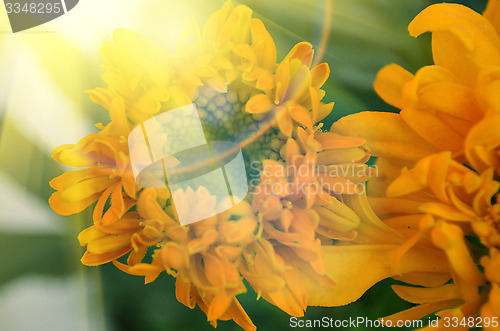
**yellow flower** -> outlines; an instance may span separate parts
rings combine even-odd
[[[500,220],[498,194],[500,188],[498,118],[500,110],[499,96],[500,40],[498,33],[500,1],[490,1],[483,16],[463,6],[454,4],[437,4],[424,9],[409,25],[410,35],[417,36],[426,31],[432,31],[432,47],[435,64],[421,69],[414,75],[393,63],[380,71],[374,84],[376,90],[385,101],[401,109],[400,114],[368,112],[348,116],[332,126],[336,132],[364,137],[367,145],[378,158],[377,164],[383,176],[368,184],[373,196],[369,200],[372,210],[366,205],[351,206],[360,215],[366,214],[369,219],[361,220],[358,231],[369,224],[377,226],[369,230],[367,236],[351,241],[343,240],[341,246],[352,251],[367,243],[371,246],[358,255],[351,251],[345,258],[364,261],[389,245],[397,247],[388,256],[373,258],[374,269],[387,271],[376,275],[369,274],[361,281],[374,283],[386,277],[393,277],[409,285],[393,285],[394,291],[402,298],[417,305],[412,308],[384,318],[386,321],[415,320],[432,313],[438,316],[458,319],[499,316],[498,274],[500,269],[498,253]],[[358,269],[352,262],[346,262],[345,266],[349,273]],[[388,227],[392,233],[380,233],[381,227]],[[350,286],[337,286],[336,292],[341,292]],[[445,323],[440,319],[439,329],[445,329]],[[345,296],[338,304],[349,302]],[[427,263],[427,269],[421,269],[422,263]],[[434,253],[421,255],[426,251]]]
[[[468,315],[478,314],[477,306],[480,302],[479,293],[479,286],[485,285],[483,276],[470,255],[465,236],[474,236],[474,224],[483,220],[489,213],[492,207],[491,198],[500,189],[500,184],[492,179],[492,169],[480,175],[450,159],[450,153],[446,152],[424,158],[412,169],[404,173],[389,186],[388,197],[396,197],[402,201],[413,201],[413,205],[405,210],[394,210],[394,201],[390,198],[382,198],[374,199],[375,210],[382,215],[386,215],[385,223],[401,231],[405,227],[409,228],[405,232],[413,244],[435,245],[446,253],[450,266],[450,270],[454,280],[455,294],[455,299],[462,299],[471,311]],[[434,286],[427,291],[420,289],[420,294],[431,293],[436,290]],[[475,309],[471,309],[473,304],[477,305]],[[446,288],[451,288],[452,284],[448,284]],[[405,290],[399,286],[397,290]]]
[[[255,264],[244,275],[260,295],[293,316],[301,316],[308,305],[330,306],[329,302],[314,299],[319,286],[326,288],[332,287],[334,283],[326,272],[324,258],[324,250],[333,244],[331,240],[355,235],[352,230],[359,222],[355,213],[342,202],[344,196],[359,194],[363,182],[373,174],[364,163],[370,157],[363,148],[364,140],[325,132],[306,133],[304,129],[298,127],[296,137],[288,139],[280,152],[283,159],[276,161],[269,160],[264,161],[261,181],[255,190],[252,205],[257,214],[263,221],[263,235],[266,239],[279,242],[282,246],[272,251],[272,246],[261,241],[255,252]],[[263,282],[262,275],[258,277],[254,274],[268,274],[277,280],[278,275],[287,280],[286,286],[274,286],[270,288],[268,283]],[[262,259],[267,262],[256,263]]]
[[[500,115],[496,113],[488,116],[474,126],[466,137],[465,144],[465,153],[473,168],[479,171],[484,171],[489,168],[493,168],[497,174],[500,174],[500,134],[498,130],[500,123]]]
[[[80,212],[99,199],[103,199],[103,204],[111,193],[108,188],[113,188],[113,209],[115,216],[108,212],[106,218],[109,223],[121,216],[134,204],[133,200],[136,196],[136,185],[131,171],[127,145],[124,138],[130,131],[129,125],[124,115],[124,103],[122,98],[118,97],[109,105],[112,121],[105,127],[98,125],[102,130],[98,133],[89,135],[76,144],[63,145],[53,150],[52,157],[57,161],[71,166],[87,168],[81,170],[69,171],[50,182],[51,187],[57,190],[49,200],[50,206],[58,213],[62,215],[70,215]]]
[[[424,9],[409,25],[410,34],[415,37],[427,31],[432,31],[432,49],[435,64],[421,68],[414,76],[398,65],[391,64],[380,70],[374,83],[375,90],[385,101],[401,110],[399,114],[379,112],[364,112],[345,117],[333,126],[335,132],[364,137],[373,154],[379,157],[379,165],[385,169],[382,176],[372,183],[371,192],[381,195],[383,191],[404,166],[412,166],[422,157],[445,150],[450,151],[457,160],[463,160],[465,139],[471,128],[489,114],[500,112],[498,93],[500,57],[500,40],[498,32],[498,17],[495,10],[499,5],[494,1],[490,1],[488,9],[483,16],[464,6],[453,4],[436,4]]]
[[[291,136],[294,124],[294,122],[307,128],[311,129],[313,124],[321,120],[329,114],[333,107],[333,103],[327,104],[320,103],[326,92],[319,88],[324,84],[329,75],[330,71],[328,64],[323,63],[310,70],[314,53],[311,45],[304,42],[296,45],[279,65],[276,70],[275,79],[275,83],[268,86],[274,88],[264,90],[265,94],[258,94],[253,96],[248,102],[246,108],[249,113],[261,116],[267,112],[271,112],[275,115],[278,126],[281,132],[287,136]]]
[[[313,54],[312,46],[305,42],[297,44],[281,63],[277,64],[275,43],[261,21],[252,17],[252,11],[244,5],[235,7],[228,1],[209,18],[201,32],[195,24],[188,24],[175,53],[170,53],[134,32],[120,28],[113,33],[114,42],[105,44],[102,49],[107,87],[88,91],[91,100],[109,110],[111,121],[106,126],[98,124],[100,131],[85,138],[77,144],[61,146],[52,153],[57,161],[86,169],[65,173],[50,182],[56,190],[49,203],[56,212],[67,215],[80,212],[94,202],[93,225],[79,234],[79,243],[87,248],[81,262],[87,265],[98,265],[111,262],[122,271],[144,277],[146,284],[153,281],[164,271],[176,278],[176,298],[189,308],[199,306],[213,325],[219,320],[232,319],[247,331],[256,328],[235,297],[246,291],[245,278],[259,295],[292,316],[302,316],[309,305],[327,305],[331,303],[317,299],[318,285],[329,289],[335,285],[326,270],[323,250],[333,245],[333,239],[357,237],[354,229],[361,222],[343,200],[364,190],[363,183],[374,174],[364,163],[370,158],[363,139],[321,131],[322,124],[315,124],[329,114],[334,104],[320,103],[326,93],[321,88],[330,74],[328,64],[321,64],[311,69]],[[155,116],[191,103],[195,103],[207,141],[233,140],[242,148],[247,172],[252,179],[249,196],[229,210],[190,225],[180,225],[179,218],[198,219],[201,211],[214,209],[217,200],[205,187],[189,188],[185,191],[142,187],[135,183],[129,155],[128,136],[133,129]],[[158,133],[149,144],[164,144],[170,137]],[[174,121],[170,125],[176,130],[184,130]]]

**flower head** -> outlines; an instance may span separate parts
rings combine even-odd
[[[379,112],[370,112],[355,114],[344,118],[334,125],[336,132],[364,137],[375,156],[379,157],[380,164],[390,164],[393,170],[386,169],[384,176],[379,177],[379,182],[372,184],[374,193],[380,194],[398,174],[403,166],[412,166],[422,157],[442,151],[451,151],[457,160],[464,161],[465,141],[468,134],[475,125],[486,117],[500,111],[496,96],[498,88],[498,68],[500,64],[500,39],[496,26],[495,15],[496,1],[490,1],[488,9],[483,16],[462,5],[454,4],[434,4],[423,10],[409,25],[410,34],[415,37],[427,31],[432,31],[432,47],[434,64],[420,69],[413,75],[398,65],[390,64],[380,70],[374,83],[375,90],[386,102],[400,109],[399,114]]]
[[[364,139],[323,132],[317,122],[329,114],[334,105],[320,102],[326,94],[321,88],[329,75],[329,66],[323,63],[311,69],[313,47],[305,42],[297,44],[281,63],[277,63],[274,41],[260,20],[252,17],[252,11],[244,5],[235,7],[228,1],[209,18],[201,32],[195,24],[188,25],[174,53],[168,52],[135,32],[119,28],[113,35],[114,42],[105,44],[102,49],[107,87],[88,91],[90,98],[109,111],[111,122],[105,126],[98,124],[99,132],[85,138],[77,144],[59,147],[52,155],[57,161],[86,169],[66,173],[54,179],[50,184],[57,190],[49,201],[55,212],[74,215],[94,203],[93,225],[80,233],[78,240],[87,249],[81,261],[88,266],[112,262],[118,269],[133,275],[144,276],[146,283],[152,282],[164,271],[176,278],[176,296],[179,301],[190,308],[199,306],[213,325],[219,320],[232,319],[246,330],[256,328],[235,297],[246,291],[244,279],[255,289],[258,295],[293,316],[302,316],[308,305],[328,305],[316,296],[318,286],[333,287],[334,283],[325,270],[324,247],[332,246],[334,238],[356,238],[357,216],[343,201],[365,189],[362,183],[374,173],[364,163],[370,158]],[[233,140],[243,151],[246,168],[252,180],[250,187],[251,195],[228,210],[192,224],[181,225],[178,219],[199,219],[203,211],[215,209],[217,198],[203,186],[179,189],[141,187],[133,179],[129,148],[135,153],[142,152],[128,145],[127,137],[131,131],[160,114],[191,103],[195,103],[207,141]],[[148,145],[160,147],[168,143],[169,135],[156,132]],[[183,123],[174,120],[169,124],[174,133],[182,133]]]
[[[393,63],[380,71],[374,85],[382,99],[402,110],[398,113],[367,112],[348,116],[333,126],[336,132],[362,136],[378,159],[377,163],[384,176],[371,183],[372,222],[386,226],[399,235],[398,249],[390,257],[378,260],[377,267],[392,266],[393,277],[408,284],[392,286],[400,297],[418,305],[410,309],[390,316],[384,320],[418,319],[433,312],[440,317],[473,318],[480,314],[483,318],[498,316],[498,282],[494,275],[498,270],[498,198],[499,184],[497,117],[500,110],[497,100],[499,89],[497,72],[500,65],[500,45],[498,15],[500,1],[490,1],[483,16],[464,6],[453,4],[436,4],[424,9],[409,25],[410,34],[416,36],[431,30],[434,65],[423,67],[414,75]],[[397,239],[380,236],[373,229],[363,243],[375,239],[379,241],[370,250],[378,250]],[[434,267],[417,271],[423,260]],[[409,255],[433,250],[433,255]],[[445,328],[442,319],[439,327]],[[404,267],[408,262],[410,269]]]

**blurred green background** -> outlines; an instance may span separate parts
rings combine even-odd
[[[47,201],[52,192],[47,182],[67,169],[50,159],[50,152],[59,145],[76,142],[84,136],[96,130],[93,124],[108,121],[107,112],[90,102],[83,91],[105,84],[99,79],[102,72],[99,50],[103,42],[111,39],[113,29],[119,27],[131,28],[168,48],[172,46],[184,20],[194,17],[200,24],[224,2],[220,0],[150,0],[146,1],[118,0],[82,0],[75,9],[62,17],[39,27],[15,34],[11,32],[5,11],[0,7],[0,294],[0,330],[212,330],[200,309],[190,310],[176,301],[173,278],[163,274],[152,284],[144,285],[143,279],[122,273],[113,266],[83,267],[79,260],[83,252],[76,239],[77,234],[91,223],[91,213],[87,211],[73,217],[59,217],[49,208]],[[394,61],[413,72],[432,62],[429,34],[414,39],[407,34],[407,25],[418,12],[435,1],[419,0],[243,0],[266,25],[277,43],[279,60],[299,41],[308,40],[331,66],[332,74],[326,85],[326,101],[336,101],[334,112],[324,121],[327,126],[342,116],[364,110],[395,110],[381,101],[372,90],[372,82],[379,68]],[[336,308],[309,307],[304,318],[311,319],[327,316],[339,320],[363,316],[374,320],[412,306],[391,292],[389,285],[394,282],[389,280],[378,284],[352,305]],[[289,330],[289,316],[263,300],[256,301],[256,295],[249,287],[249,292],[239,297],[246,311],[260,330]],[[484,9],[486,1],[460,1],[480,12]],[[232,322],[220,322],[219,330],[239,330],[238,326]],[[328,37],[321,51],[320,46],[326,32]]]

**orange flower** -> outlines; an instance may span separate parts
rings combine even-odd
[[[500,188],[499,158],[498,115],[500,110],[498,101],[500,56],[499,17],[500,1],[490,1],[483,16],[463,6],[454,4],[436,4],[424,9],[409,25],[410,35],[417,36],[426,31],[432,31],[434,64],[420,69],[413,75],[393,63],[380,71],[374,84],[376,91],[387,102],[401,109],[400,114],[373,112],[366,112],[349,116],[333,125],[334,131],[364,137],[367,145],[378,158],[377,164],[382,175],[369,183],[371,196],[369,200],[374,213],[366,203],[353,205],[346,201],[360,216],[360,223],[356,230],[358,234],[354,240],[343,239],[340,245],[331,249],[345,248],[345,273],[354,273],[359,269],[349,260],[365,261],[373,256],[370,262],[378,273],[372,272],[355,286],[345,285],[331,272],[326,274],[339,284],[333,293],[348,294],[333,304],[344,304],[351,301],[352,292],[363,293],[363,285],[370,285],[388,276],[404,282],[410,286],[396,285],[392,287],[400,297],[417,305],[412,308],[384,318],[394,323],[398,320],[415,320],[432,313],[439,316],[457,319],[498,316],[498,271],[499,217],[498,192]],[[384,257],[373,255],[384,250],[390,254]],[[368,225],[372,225],[365,236],[359,236]],[[439,329],[445,329],[445,319],[440,319]],[[358,247],[367,243],[371,246],[365,250]],[[486,328],[496,329],[495,323],[490,323]],[[338,262],[338,254],[329,258]],[[428,264],[427,268],[421,269],[422,262]]]
[[[50,186],[57,190],[49,200],[50,206],[58,213],[62,215],[70,215],[80,212],[99,199],[105,196],[103,204],[112,192],[104,195],[105,190],[113,186],[114,190],[113,198],[115,215],[114,219],[121,216],[135,203],[131,200],[136,197],[136,187],[130,165],[128,154],[128,147],[123,137],[128,135],[130,129],[124,114],[123,98],[116,98],[109,107],[113,121],[105,127],[98,125],[102,130],[98,133],[89,135],[76,144],[71,144],[60,146],[53,151],[52,156],[56,161],[72,166],[86,168],[81,170],[69,171],[51,181]]]
[[[495,11],[496,1],[491,1],[484,17],[464,6],[453,4],[436,4],[424,9],[409,25],[410,34],[415,37],[427,31],[432,31],[432,49],[435,64],[422,68],[414,75],[397,65],[391,64],[380,70],[374,83],[375,90],[385,101],[401,110],[399,114],[376,112],[365,112],[348,116],[336,123],[332,128],[337,132],[366,138],[368,146],[379,159],[379,166],[384,167],[384,175],[372,184],[371,192],[380,196],[404,166],[412,166],[423,157],[443,150],[452,152],[455,159],[464,161],[464,149],[466,137],[474,125],[490,114],[500,112],[500,106],[497,95],[499,81],[498,68],[500,64],[500,40],[497,29],[498,23]]]
[[[264,228],[263,237],[269,240],[277,240],[282,246],[273,251],[262,243],[256,251],[256,267],[248,271],[256,273],[260,268],[264,274],[282,275],[286,280],[292,277],[295,281],[279,291],[270,289],[251,274],[244,275],[262,296],[293,316],[301,316],[308,305],[332,306],[339,296],[332,292],[341,285],[333,286],[334,282],[341,281],[328,265],[330,249],[337,249],[333,244],[333,239],[357,238],[360,219],[346,201],[358,199],[364,189],[363,182],[374,174],[364,163],[369,156],[364,148],[364,140],[325,132],[313,132],[308,134],[306,130],[298,128],[295,134],[282,147],[280,153],[282,161],[264,161],[260,184],[254,189],[253,208],[263,220]],[[257,258],[265,261],[257,267]]]
[[[465,153],[472,166],[479,171],[484,171],[489,168],[493,168],[497,174],[500,174],[500,134],[498,130],[500,123],[500,115],[496,113],[488,116],[473,127],[467,136],[465,142]]]
[[[424,158],[412,169],[403,173],[389,186],[388,193],[389,198],[373,198],[372,203],[377,214],[385,216],[384,222],[407,237],[407,241],[402,247],[415,245],[434,246],[444,252],[449,262],[450,273],[448,277],[442,277],[440,283],[436,277],[420,275],[420,282],[415,284],[413,278],[397,278],[412,284],[424,285],[426,288],[395,286],[394,290],[404,299],[422,305],[409,310],[390,316],[391,320],[420,318],[437,310],[448,308],[437,314],[442,317],[447,316],[459,318],[477,316],[486,297],[480,294],[480,288],[486,285],[485,278],[471,256],[467,236],[478,236],[487,245],[485,238],[492,234],[485,225],[485,221],[491,219],[491,212],[498,212],[498,205],[492,205],[491,200],[500,187],[500,183],[493,180],[491,169],[480,175],[452,160],[451,153],[445,152]],[[444,285],[449,277],[453,277],[453,283]],[[478,232],[482,228],[484,233]]]
[[[319,65],[310,70],[314,53],[311,44],[304,42],[296,45],[279,65],[275,74],[275,83],[271,84],[274,88],[264,90],[265,94],[257,94],[248,100],[246,107],[246,111],[259,118],[270,111],[276,118],[277,125],[282,133],[289,137],[292,135],[293,128],[295,123],[306,128],[311,129],[313,124],[321,120],[329,114],[333,107],[333,103],[328,104],[324,104],[319,101],[324,97],[325,92],[320,89],[328,77],[330,72],[329,66],[325,63]]]

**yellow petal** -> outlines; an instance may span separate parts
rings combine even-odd
[[[402,276],[394,276],[393,278],[399,281],[409,284],[422,286],[429,287],[433,287],[440,286],[446,283],[450,280],[452,276],[449,272],[440,273],[428,272],[411,272],[413,273],[408,273]]]
[[[264,113],[270,111],[273,107],[273,105],[271,101],[267,95],[263,94],[258,94],[250,98],[246,104],[246,111],[252,114],[257,114]]]
[[[395,274],[391,267],[391,259],[398,249],[399,245],[350,245],[348,246],[324,246],[323,249],[325,259],[326,275],[336,283],[336,286],[324,288],[323,294],[315,296],[315,302],[309,302],[310,305],[333,306],[345,305],[358,299],[367,290],[376,283]],[[445,260],[438,255],[436,255],[431,251],[412,249],[402,257],[399,267],[402,273],[413,271],[422,271],[426,270],[436,272],[442,272],[447,268]]]
[[[283,109],[278,108],[277,114],[276,114],[278,126],[281,132],[289,138],[292,134],[293,126],[293,122],[287,110],[282,108]]]
[[[330,69],[329,65],[325,62],[314,67],[311,71],[311,84],[313,88],[320,88],[325,83],[328,78],[330,74]]]
[[[477,124],[469,133],[465,141],[465,151],[468,159],[472,164],[476,170],[481,172],[486,170],[489,167],[493,167],[498,170],[500,167],[500,158],[495,150],[497,150],[500,146],[500,132],[498,129],[500,126],[500,114],[492,114]]]
[[[247,44],[238,44],[233,48],[233,52],[238,55],[242,57],[244,59],[249,61],[253,63],[256,62],[256,57],[252,48]]]
[[[315,139],[321,143],[323,150],[331,149],[346,148],[355,147],[359,147],[365,144],[365,139],[357,137],[344,136],[337,134],[329,132],[320,132],[315,135]]]
[[[226,311],[229,316],[241,327],[246,331],[254,331],[256,330],[256,326],[254,325],[249,317],[241,305],[235,297],[229,306]]]
[[[462,295],[465,300],[476,300],[478,295],[478,287],[485,284],[482,273],[478,269],[471,256],[465,242],[464,234],[460,227],[456,225],[443,222],[439,222],[431,233],[434,243],[440,248],[444,250],[448,258],[451,267],[454,272],[454,279]]]
[[[391,321],[392,325],[396,325],[398,321],[414,321],[419,319],[425,316],[440,310],[448,308],[455,307],[459,306],[464,301],[455,299],[453,300],[448,300],[436,302],[429,303],[417,306],[403,311],[383,318],[386,321]]]
[[[82,167],[89,166],[96,161],[88,155],[89,146],[94,142],[97,136],[96,134],[91,134],[82,139],[76,144],[68,144],[57,147],[52,153],[52,158],[57,161],[68,165],[78,167]]]
[[[61,198],[60,192],[56,192],[51,195],[48,202],[51,207],[57,214],[66,216],[78,213],[85,209],[99,198],[100,194],[101,193],[97,193],[86,198],[75,202],[67,202]]]
[[[68,202],[75,202],[86,199],[98,193],[103,191],[117,181],[116,179],[112,179],[107,176],[103,176],[101,177],[96,177],[87,179],[74,184],[65,190],[61,192],[61,199],[62,199]]]
[[[439,203],[435,203],[429,202],[430,203],[425,203],[420,206],[420,211],[437,216],[443,218],[447,220],[458,221],[471,221],[472,217],[459,211],[456,207]],[[472,212],[472,207],[471,210]]]
[[[220,45],[226,45],[230,42],[237,44],[248,44],[250,37],[250,29],[252,17],[252,10],[248,7],[244,5],[239,5],[232,10],[229,15],[226,21],[219,32],[219,36],[217,40]]]
[[[214,286],[220,288],[224,288],[226,285],[225,272],[222,265],[221,260],[214,256],[210,254],[203,254],[203,260],[205,268],[205,273],[208,281]]]
[[[277,291],[265,293],[261,294],[265,299],[282,310],[289,315],[299,317],[304,316],[304,311],[305,307],[301,305],[287,287],[284,287],[281,291]]]
[[[189,266],[189,258],[186,250],[178,244],[173,242],[168,242],[162,247],[161,254],[163,263],[166,268],[172,268],[178,270],[183,270]]]
[[[209,304],[208,310],[206,314],[209,321],[218,319],[224,314],[231,303],[233,299],[233,296],[230,296],[223,290],[219,292]]]
[[[333,102],[326,104],[322,103],[321,102],[316,120],[316,121],[320,121],[322,120],[331,113],[334,106],[334,102]]]
[[[398,285],[393,285],[392,287],[396,294],[403,299],[409,302],[419,304],[423,303],[436,302],[447,300],[458,299],[460,298],[460,294],[455,285],[456,284],[446,284],[441,286],[432,288],[411,287]]]
[[[252,286],[256,291],[263,292],[267,292],[276,291],[281,289],[287,285],[283,278],[277,275],[270,274],[254,273],[250,273],[242,271],[242,273],[245,277],[245,278]]]
[[[74,184],[79,182],[84,181],[93,177],[98,177],[99,173],[96,169],[89,168],[80,170],[72,171],[68,171],[57,177],[51,180],[49,184],[53,188],[59,191],[63,191],[74,185]]]
[[[273,89],[275,86],[274,76],[269,72],[266,71],[261,74],[257,80],[256,84],[256,88],[260,89],[263,91],[267,91]]]
[[[386,102],[400,109],[404,107],[403,92],[403,88],[413,77],[413,75],[400,66],[395,64],[390,64],[379,70],[374,82],[374,88],[378,95]]]
[[[297,122],[307,128],[311,128],[312,126],[312,120],[309,114],[303,107],[299,106],[293,106],[288,109],[291,117]]]
[[[106,253],[102,254],[97,254],[87,251],[86,251],[81,260],[82,264],[89,266],[95,266],[107,263],[112,261],[124,255],[129,252],[133,248],[129,247],[124,247],[124,248]]]
[[[442,66],[459,75],[463,82],[469,85],[473,85],[480,67],[496,66],[500,65],[500,41],[493,26],[483,17],[468,7],[456,4],[435,4],[426,8],[416,16],[409,26],[411,36],[417,36],[427,31],[433,31],[433,55],[435,64]]]
[[[335,149],[325,150],[317,154],[317,165],[327,165],[344,163],[357,162],[361,163],[369,158],[368,153],[364,149],[360,148],[346,148],[342,149]]]
[[[332,125],[332,131],[339,134],[360,137],[364,138],[373,155],[383,157],[406,160],[417,160],[425,156],[439,151],[437,147],[427,142],[414,131],[401,119],[400,115],[392,113],[372,112],[362,112],[344,117]]]
[[[394,198],[370,197],[369,200],[374,212],[378,215],[397,214],[414,214],[418,213],[421,202],[412,199]]]
[[[217,35],[221,27],[227,19],[230,13],[234,10],[234,6],[231,1],[225,1],[220,10],[218,10],[214,13],[206,20],[203,31],[203,36],[202,40],[208,44],[207,47],[211,49],[213,41],[217,39]]]
[[[412,170],[407,170],[403,171],[399,177],[391,183],[387,189],[387,197],[397,197],[402,196],[419,191],[426,188],[427,182],[427,178],[432,159],[430,157],[426,157],[418,162]]]
[[[131,248],[131,234],[125,233],[126,234],[114,235],[107,235],[103,237],[90,241],[87,246],[87,251],[96,254],[103,254],[115,251],[118,251],[124,248]]]
[[[260,19],[254,18],[253,17],[251,25],[252,43],[252,47],[258,62],[261,67],[266,68],[271,68],[276,62],[277,55],[276,52],[276,47],[273,39],[269,33],[266,29],[263,23]]]
[[[301,42],[297,44],[296,44],[288,54],[283,61],[285,62],[290,61],[294,60],[292,59],[297,59],[301,61],[305,66],[309,68],[311,65],[314,52],[314,51],[311,44],[306,42]]]
[[[483,17],[484,17],[494,26],[496,30],[498,35],[500,35],[500,1],[498,0],[489,0],[487,3],[486,9],[483,13]]]
[[[418,133],[421,137],[441,150],[449,150],[453,152],[463,150],[464,138],[431,113],[411,108],[405,108],[400,113],[401,117],[411,128],[414,132]]]
[[[318,214],[320,218],[319,225],[326,229],[330,229],[335,231],[346,232],[354,229],[358,227],[360,220],[358,216],[353,212],[347,206],[343,205],[339,208],[338,204],[341,203],[336,200],[338,203],[334,203],[324,206],[319,206],[314,209]],[[349,209],[351,215],[347,216],[341,215],[337,209]]]
[[[476,96],[474,90],[460,84],[452,82],[435,82],[422,87],[418,92],[418,106],[427,110],[444,112],[455,117],[471,121],[478,121],[483,115],[483,114],[476,100]]]

